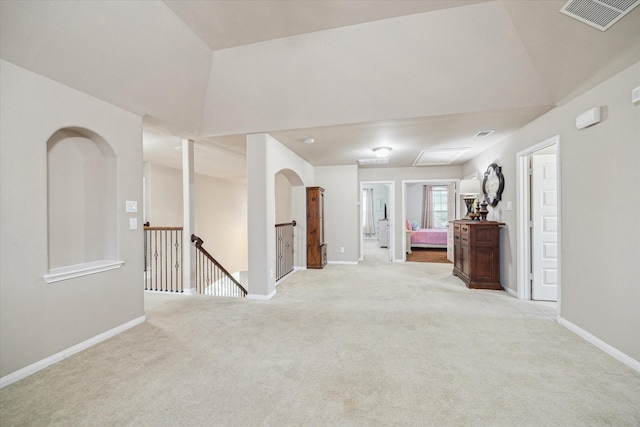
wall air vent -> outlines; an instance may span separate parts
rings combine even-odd
[[[422,150],[414,162],[412,166],[424,166],[447,165],[451,164],[465,152],[470,148],[468,147],[461,148],[439,149],[426,150]]]
[[[391,159],[387,158],[373,158],[371,159],[361,159],[357,161],[360,166],[376,166],[389,165]]]
[[[602,31],[606,30],[640,4],[640,0],[569,0],[560,11],[564,14]]]

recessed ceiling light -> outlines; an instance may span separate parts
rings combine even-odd
[[[491,129],[487,129],[489,130],[483,130],[478,132],[474,137],[479,138],[486,137],[495,132],[495,130]]]
[[[313,144],[315,142],[314,138],[305,138],[303,142],[307,144]]]

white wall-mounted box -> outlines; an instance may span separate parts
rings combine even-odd
[[[576,118],[576,129],[582,129],[591,126],[600,122],[601,116],[601,111],[600,107],[594,107],[580,114]]]

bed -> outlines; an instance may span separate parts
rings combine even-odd
[[[412,230],[407,227],[407,252],[411,253],[411,247],[426,248],[447,248],[447,229],[422,229]]]

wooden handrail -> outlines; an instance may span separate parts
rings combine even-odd
[[[276,242],[276,281],[278,281],[294,270],[294,229],[296,225],[296,221],[294,220],[288,223],[275,224]]]
[[[183,230],[183,227],[170,227],[152,226],[144,226],[144,230],[151,230],[149,231],[157,230],[164,230],[179,231]]]
[[[297,224],[295,220],[291,221],[293,222],[285,223],[275,224],[275,227],[279,227],[291,225],[295,227]]]
[[[194,234],[191,235],[191,240],[195,245],[196,249],[199,251],[211,262],[229,279],[240,289],[244,296],[247,296],[247,291],[227,270],[210,254],[202,246],[204,242],[202,239]]]

